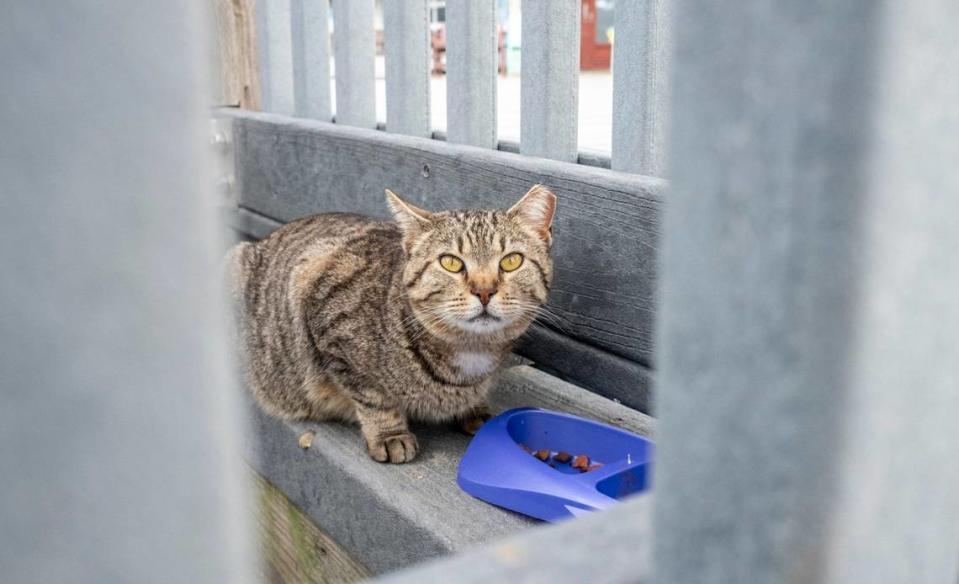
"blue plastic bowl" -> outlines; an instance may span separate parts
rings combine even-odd
[[[458,485],[470,495],[498,506],[547,521],[554,522],[614,506],[622,499],[643,492],[647,487],[654,444],[648,439],[612,426],[567,414],[532,408],[518,408],[506,412],[486,422],[470,443],[458,469]],[[567,464],[542,462],[523,449],[522,444],[533,450],[565,451],[573,455],[586,454],[592,462],[603,464],[598,469],[583,473]]]

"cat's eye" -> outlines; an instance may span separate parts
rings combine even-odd
[[[513,252],[503,257],[500,262],[500,268],[506,272],[512,272],[519,268],[522,264],[524,259],[522,254]]]
[[[440,256],[440,265],[446,270],[453,273],[457,273],[462,271],[464,265],[462,260],[452,255],[447,255]]]

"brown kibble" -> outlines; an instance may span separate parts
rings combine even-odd
[[[540,460],[545,462],[550,456],[550,451],[545,449],[543,449],[536,452],[535,452],[534,456]]]
[[[522,443],[519,443],[519,445],[524,451],[528,453],[532,453],[533,452],[531,448],[526,445]]]
[[[300,436],[298,441],[299,447],[305,450],[310,448],[312,444],[314,438],[316,434],[314,431],[310,430],[310,431],[305,432]]]
[[[572,457],[569,453],[564,451],[560,451],[552,458],[559,463],[566,463],[570,461]]]
[[[576,455],[573,459],[571,466],[580,470],[584,472],[588,469],[590,462],[588,456],[584,455]]]
[[[585,472],[588,472],[596,470],[604,466],[600,463],[596,463],[594,464],[589,465]]]

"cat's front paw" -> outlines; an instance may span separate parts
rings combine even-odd
[[[418,451],[418,443],[415,435],[409,432],[374,439],[367,442],[368,452],[373,459],[379,462],[399,464],[412,461],[415,457]]]
[[[471,436],[475,435],[484,424],[487,421],[492,417],[488,412],[483,412],[471,416],[464,419],[459,422],[460,429],[465,433]]]

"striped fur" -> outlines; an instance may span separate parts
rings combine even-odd
[[[550,224],[555,206],[554,194],[538,185],[510,210],[473,210],[430,213],[414,207],[387,192],[397,222],[383,222],[348,214],[320,214],[289,223],[258,243],[242,243],[232,249],[228,261],[239,335],[245,350],[245,370],[252,393],[267,412],[286,419],[339,420],[358,422],[371,457],[381,462],[405,462],[414,459],[419,444],[407,425],[412,419],[433,422],[456,421],[472,432],[489,416],[486,398],[496,368],[547,298],[552,275]],[[464,260],[465,270],[454,274],[440,267],[439,256],[450,253]],[[516,251],[526,258],[519,269],[508,273],[499,268],[501,257]],[[477,290],[494,291],[484,309]]]

